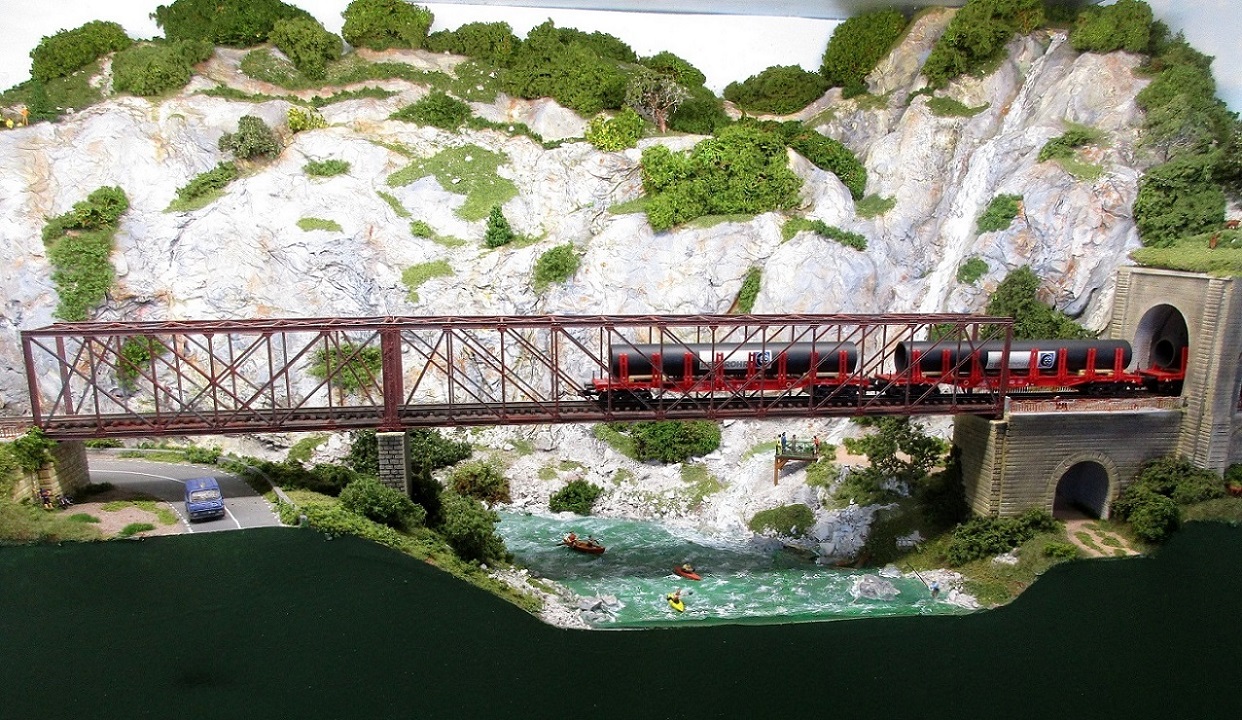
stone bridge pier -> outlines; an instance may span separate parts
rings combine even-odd
[[[959,414],[954,424],[954,444],[959,448],[968,503],[977,515],[1012,516],[1034,507],[1054,512],[1069,508],[1107,518],[1111,502],[1131,483],[1144,462],[1167,455],[1179,455],[1199,466],[1219,472],[1242,460],[1242,292],[1234,278],[1133,267],[1120,269],[1111,320],[1105,337],[1132,342],[1135,368],[1185,362],[1187,371],[1181,397],[1132,400],[1081,400],[1066,403],[1010,401],[1003,417],[995,420]]]

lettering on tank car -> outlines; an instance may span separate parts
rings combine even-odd
[[[745,353],[739,351],[724,355],[721,365],[724,369],[745,369],[749,366],[749,362],[753,358],[756,365],[761,367],[771,364],[773,359],[771,351],[750,352]],[[699,362],[706,365],[715,364],[715,358],[709,350],[700,350],[697,354]]]
[[[1014,351],[1010,353],[1008,368],[1014,370],[1026,370],[1030,368],[1031,352]],[[1057,351],[1036,351],[1036,369],[1047,370],[1056,368]],[[1000,351],[989,351],[985,353],[984,364],[985,369],[999,369],[1002,365],[1004,358],[1004,353]]]

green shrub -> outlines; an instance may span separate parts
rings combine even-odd
[[[894,207],[897,202],[895,198],[887,198],[876,195],[869,195],[864,197],[855,204],[855,211],[858,216],[862,218],[868,218],[877,217],[886,213]]]
[[[280,19],[273,24],[269,37],[270,41],[290,60],[300,73],[311,79],[323,79],[326,75],[327,63],[340,59],[342,51],[341,38],[325,29],[318,21],[304,18]]]
[[[67,76],[85,67],[107,53],[123,50],[133,42],[117,22],[89,21],[74,30],[63,30],[49,37],[44,37],[30,53],[32,62],[30,72],[34,80],[44,83],[54,78]]]
[[[86,200],[76,203],[70,212],[49,219],[41,234],[47,249],[48,259],[53,268],[52,279],[57,288],[59,303],[54,316],[67,321],[85,321],[91,310],[103,301],[114,279],[114,270],[109,260],[118,221],[129,205],[124,191],[118,187],[102,187],[91,193]]]
[[[410,229],[412,234],[417,237],[429,238],[433,238],[436,234],[433,228],[427,223],[421,220],[415,220],[410,223]]]
[[[1057,531],[1060,527],[1057,522],[1043,510],[1032,509],[1015,518],[990,518],[978,517],[967,521],[954,530],[945,550],[945,557],[951,565],[959,566],[971,561],[1008,552],[1040,534]]]
[[[369,476],[362,476],[348,484],[341,492],[339,497],[342,506],[369,519],[396,529],[408,531],[422,525],[426,515],[425,510],[399,491],[382,484],[376,478]]]
[[[689,97],[681,102],[669,117],[669,128],[679,132],[702,135],[710,135],[731,124],[731,120],[724,108],[723,102],[710,90],[702,86],[688,88],[690,93]]]
[[[811,231],[825,238],[833,240],[843,245],[863,252],[867,247],[867,242],[865,236],[828,225],[821,220],[810,220],[806,218],[796,217],[790,219],[782,228],[782,236],[787,241],[799,232],[806,231]]]
[[[484,240],[485,245],[489,248],[496,248],[511,243],[516,236],[504,215],[501,207],[498,205],[493,207],[489,215]]]
[[[747,314],[752,311],[760,289],[762,274],[761,268],[751,267],[744,278],[735,301],[735,306],[738,313]]]
[[[628,427],[628,433],[633,440],[635,456],[638,460],[659,460],[666,463],[679,463],[694,457],[701,457],[719,448],[721,436],[720,429],[716,423],[708,421],[671,421],[644,421],[634,423]]]
[[[113,438],[95,438],[84,441],[85,447],[97,449],[116,448],[120,448],[125,445],[121,440]]]
[[[785,115],[801,110],[823,95],[829,87],[828,82],[820,74],[808,71],[798,66],[773,66],[741,82],[730,83],[724,90],[724,97],[742,109],[758,113]]]
[[[1070,339],[1092,337],[1087,330],[1059,311],[1038,299],[1040,280],[1028,266],[1023,266],[1010,272],[1001,282],[989,300],[985,310],[988,315],[1014,318],[1014,339],[1066,338]]]
[[[398,0],[352,0],[342,14],[344,20],[342,35],[345,41],[354,47],[364,47],[374,50],[397,48],[417,49],[423,47],[434,18],[432,12],[425,7],[411,4]]]
[[[751,519],[748,524],[749,529],[756,533],[772,532],[777,534],[795,537],[801,537],[813,526],[815,521],[813,512],[808,506],[798,503],[769,509],[756,513]]]
[[[247,47],[264,43],[277,20],[299,18],[314,21],[310,13],[278,0],[176,0],[167,6],[158,6],[152,16],[169,40],[200,40],[231,47]]]
[[[485,563],[497,563],[504,562],[508,553],[503,541],[494,531],[500,517],[493,511],[489,510],[476,499],[447,491],[441,497],[441,511],[444,519],[437,529],[458,555],[464,559]]]
[[[643,186],[650,198],[647,219],[656,231],[664,230],[705,215],[751,214],[793,207],[797,204],[802,181],[788,167],[784,139],[779,135],[749,123],[722,127],[717,136],[700,142],[687,153],[674,153],[661,144],[644,150],[642,157]]]
[[[556,29],[553,21],[549,20],[530,31],[514,55],[512,64],[502,78],[502,88],[511,95],[524,98],[550,97],[583,116],[592,116],[605,109],[618,109],[622,107],[628,78],[618,64],[619,56],[637,59],[625,45],[601,33],[588,34],[573,30]]]
[[[224,133],[218,143],[219,150],[232,152],[238,159],[249,159],[261,156],[274,156],[280,153],[280,146],[273,132],[262,119],[251,115],[244,115],[239,120],[237,133]]]
[[[571,242],[550,249],[541,255],[534,266],[532,286],[536,292],[542,292],[552,284],[564,282],[574,275],[580,265],[580,259]]]
[[[156,529],[152,523],[131,523],[126,525],[117,533],[118,537],[126,538],[144,532],[150,531]]]
[[[642,118],[633,109],[626,107],[613,117],[598,115],[590,121],[585,132],[585,139],[598,149],[607,152],[614,152],[635,147],[642,134],[644,124]]]
[[[420,299],[416,291],[422,284],[435,277],[449,277],[454,275],[454,271],[446,260],[441,259],[407,267],[402,274],[402,280],[408,291],[407,298],[411,303],[417,303]]]
[[[955,99],[942,96],[934,96],[927,101],[927,107],[932,114],[939,117],[972,117],[987,109],[990,105],[986,103],[980,106],[970,107]]]
[[[307,371],[311,376],[320,380],[330,380],[329,385],[345,392],[354,392],[365,386],[372,387],[378,385],[382,361],[381,350],[377,347],[360,347],[345,340],[337,346],[316,351],[311,364]]]
[[[291,446],[287,453],[287,460],[294,461],[305,464],[311,457],[316,449],[328,440],[328,436],[322,433],[318,433],[300,439]]]
[[[581,479],[576,479],[571,481],[564,487],[552,495],[549,500],[549,509],[553,512],[571,512],[581,515],[590,515],[595,501],[604,490],[600,487]]]
[[[1022,195],[1003,194],[994,197],[977,222],[977,230],[980,234],[988,232],[1001,231],[1009,228],[1013,219],[1017,216],[1021,209]]]
[[[956,276],[959,283],[966,284],[972,284],[979,280],[989,269],[987,263],[981,258],[977,256],[971,256],[962,262],[959,267]]]
[[[169,206],[169,210],[183,210],[192,209],[197,202],[217,196],[230,183],[238,177],[238,172],[235,164],[231,162],[221,162],[213,169],[195,176],[191,181],[176,191],[177,199]]]
[[[426,49],[435,52],[448,52],[485,60],[502,68],[508,65],[521,42],[507,22],[474,22],[464,24],[452,31],[438,31],[427,36]]]
[[[331,159],[323,161],[311,161],[305,164],[303,168],[307,175],[318,177],[329,177],[338,175],[348,173],[350,169],[350,163],[337,159]]]
[[[150,364],[153,359],[166,353],[167,349],[163,344],[150,337],[128,337],[121,344],[116,372],[118,383],[126,392],[133,392],[136,388],[136,382],[141,373],[150,372]]]
[[[1171,247],[1179,238],[1218,228],[1224,222],[1226,203],[1224,192],[1213,180],[1214,157],[1210,155],[1189,154],[1163,164],[1150,168],[1139,181],[1138,193],[1133,205],[1133,213],[1143,244],[1149,247]]]
[[[1089,128],[1078,126],[1049,141],[1041,148],[1038,158],[1038,162],[1044,162],[1051,159],[1065,159],[1073,157],[1077,148],[1099,142],[1100,138],[1100,133]]]
[[[327,122],[320,113],[314,110],[305,109],[297,107],[290,107],[287,112],[287,121],[290,131],[294,133],[300,132],[306,130],[318,129],[327,127]]]
[[[963,74],[975,72],[1002,54],[1006,43],[1016,34],[1027,34],[1043,23],[1043,0],[969,0],[954,16],[944,32],[934,45],[923,66],[923,73],[933,87],[943,87],[951,80]]]
[[[1135,96],[1136,104],[1145,111],[1142,145],[1163,151],[1167,160],[1185,155],[1206,153],[1229,143],[1234,127],[1233,117],[1224,103],[1216,97],[1216,83],[1209,68],[1193,64],[1172,64],[1160,73]]]
[[[149,97],[184,87],[192,77],[192,57],[198,57],[196,51],[200,46],[182,43],[153,45],[149,44],[134,45],[116,54],[113,63],[113,88],[118,92],[127,92],[135,95]]]
[[[906,20],[902,13],[893,9],[885,9],[856,15],[847,19],[835,28],[823,56],[820,72],[825,78],[829,87],[841,87],[846,98],[866,92],[865,78],[887,54],[904,32]]]
[[[780,124],[780,130],[788,146],[818,167],[834,174],[846,187],[855,201],[860,200],[864,196],[867,179],[866,168],[849,149],[837,140],[827,137],[800,122],[792,121]]]
[[[19,468],[29,473],[35,473],[52,460],[51,456],[49,451],[56,446],[55,442],[45,436],[41,429],[35,427],[13,440],[9,445],[9,452]]]
[[[471,497],[489,504],[506,503],[511,501],[509,482],[499,467],[485,462],[476,461],[457,466],[449,477],[449,489],[460,495]]]
[[[297,220],[297,226],[302,230],[307,232],[319,230],[333,232],[342,232],[343,229],[340,224],[333,220],[329,219],[310,217],[304,217]]]
[[[428,125],[446,130],[455,130],[461,126],[472,113],[470,107],[465,103],[440,91],[433,91],[420,100],[393,113],[390,118]]]
[[[1105,53],[1121,50],[1137,53],[1147,51],[1150,45],[1153,16],[1150,6],[1140,0],[1118,0],[1114,4],[1107,6],[1088,6],[1081,11],[1069,36],[1070,45],[1077,51]]]

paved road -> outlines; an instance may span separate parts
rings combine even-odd
[[[198,465],[155,462],[135,459],[117,459],[90,453],[88,457],[89,471],[92,483],[108,482],[119,488],[140,492],[170,503],[186,532],[209,532],[281,525],[270,504],[241,479],[212,467]],[[226,514],[223,518],[189,523],[185,515],[184,496],[184,483],[187,479],[206,476],[216,477],[225,500]]]

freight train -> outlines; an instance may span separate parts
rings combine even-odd
[[[1186,349],[1154,347],[1148,367],[1130,370],[1134,355],[1127,341],[1051,339],[1012,341],[1006,356],[1004,342],[908,341],[895,344],[887,372],[864,373],[859,370],[859,349],[855,343],[746,343],[731,345],[689,344],[627,344],[610,347],[609,377],[593,377],[582,389],[583,395],[613,408],[645,406],[660,398],[773,395],[804,398],[812,403],[853,404],[868,396],[915,398],[986,395],[998,393],[1003,369],[1007,392],[1015,394],[1072,393],[1102,397],[1131,396],[1136,394],[1179,395],[1186,368]]]

